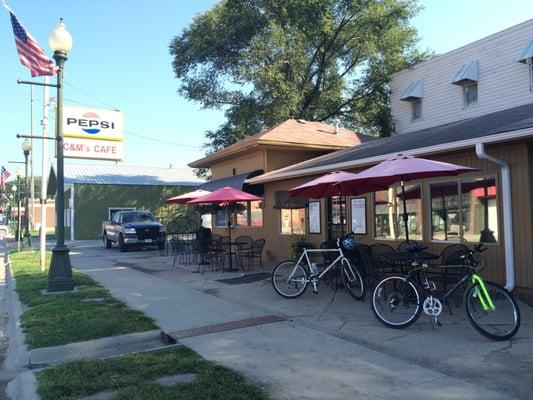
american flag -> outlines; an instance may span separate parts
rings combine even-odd
[[[39,76],[51,76],[55,74],[56,70],[55,64],[53,62],[46,54],[29,32],[28,33],[8,6],[4,2],[4,5],[10,14],[11,21],[16,43],[17,50],[21,63],[25,66],[30,69],[32,77]]]
[[[0,188],[3,189],[5,188],[5,184],[7,179],[11,176],[11,174],[10,172],[6,170],[4,166],[2,166],[1,169],[0,184]]]

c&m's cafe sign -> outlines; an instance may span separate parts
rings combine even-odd
[[[95,159],[112,160],[122,160],[124,155],[123,146],[123,134],[124,130],[123,113],[119,111],[99,109],[65,106],[63,112],[63,130],[64,138],[63,143],[64,157],[69,158]]]

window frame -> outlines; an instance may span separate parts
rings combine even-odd
[[[279,211],[279,234],[282,235],[286,236],[299,235],[307,235],[308,233],[307,224],[308,226],[308,214],[307,207],[302,207],[304,208],[280,208]],[[292,218],[293,209],[294,210],[304,210],[304,220],[302,225],[303,229],[303,233],[294,233],[294,229],[292,225],[293,216]],[[291,226],[291,232],[289,233],[282,232],[282,211],[285,210],[289,210],[291,213],[290,219],[291,223],[290,228]]]
[[[468,109],[476,106],[479,102],[479,86],[478,81],[470,81],[472,82],[467,82],[462,85],[463,103],[463,109]],[[476,91],[475,101],[468,103],[468,93],[469,89],[475,87]]]
[[[423,113],[422,112],[422,98],[412,98],[414,99],[410,101],[411,105],[411,122],[421,121]],[[415,108],[416,108],[415,104],[418,105],[419,109],[419,113],[417,117],[415,117]]]
[[[371,225],[371,240],[378,241],[388,241],[393,242],[404,241],[405,237],[398,236],[398,238],[392,237],[377,237],[376,222],[376,210],[375,206],[376,198],[376,192],[372,192],[371,201],[371,216],[372,220]],[[425,212],[424,210],[425,206],[423,196],[424,198],[424,189],[423,182],[419,180],[413,181],[406,182],[405,186],[419,186],[421,195],[420,203],[421,233],[421,238],[412,238],[410,233],[409,236],[410,240],[423,241],[425,237],[425,228],[426,230],[425,221]],[[398,216],[400,219],[401,229],[403,229],[403,204],[401,199],[397,199],[396,205],[400,210]],[[396,183],[390,186],[395,188],[396,192],[396,197],[398,197],[398,188],[401,192],[401,187],[400,183]]]
[[[264,228],[264,212],[261,213],[261,225],[251,225],[251,203],[255,201],[247,201],[243,202],[237,202],[240,203],[246,203],[246,207],[247,225],[236,225],[236,217],[235,213],[231,213],[231,227],[240,229],[243,228],[245,229],[250,228]],[[215,228],[227,228],[227,220],[224,225],[218,225],[217,216],[216,218],[217,212],[212,213],[212,225]],[[256,200],[261,204],[265,200]],[[264,210],[264,206],[260,205],[261,210]],[[224,212],[227,214],[226,210],[224,208]]]
[[[451,182],[450,177],[444,177],[440,179],[433,179],[425,181],[426,187],[424,191],[426,194],[425,206],[427,207],[428,220],[426,224],[424,224],[424,229],[427,229],[427,242],[434,244],[476,244],[479,242],[472,242],[464,239],[463,230],[463,207],[462,198],[463,194],[462,189],[462,184],[471,181],[478,179],[494,179],[494,184],[496,188],[496,202],[497,234],[497,238],[496,242],[490,243],[484,243],[485,246],[498,246],[502,245],[501,225],[503,222],[501,217],[499,187],[500,185],[497,174],[477,174],[467,177],[456,177],[456,182],[458,186],[458,194],[460,202],[459,209],[459,219],[460,231],[456,240],[441,240],[433,238],[432,225],[432,210],[430,185],[442,183]]]

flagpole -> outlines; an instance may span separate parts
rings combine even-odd
[[[31,134],[30,142],[32,151],[30,153],[30,192],[31,210],[31,214],[28,209],[28,220],[31,229],[34,225],[33,220],[35,211],[34,204],[34,192],[35,188],[34,183],[34,153],[33,148],[34,124],[34,98],[33,87],[31,84],[30,87],[31,104],[30,111],[30,136]]]
[[[45,272],[46,252],[47,204],[46,198],[47,180],[47,148],[48,144],[46,140],[42,140],[42,162],[40,207],[41,211],[40,226],[40,271]],[[42,131],[43,137],[48,137],[48,119],[50,102],[48,85],[49,83],[49,77],[44,75],[44,79],[45,87],[44,85],[43,106]]]

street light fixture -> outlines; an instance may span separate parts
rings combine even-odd
[[[48,292],[69,291],[73,290],[74,284],[72,277],[72,269],[69,254],[69,250],[65,243],[64,210],[64,165],[63,142],[63,90],[62,85],[64,64],[67,59],[67,55],[72,47],[72,38],[61,18],[58,24],[49,36],[49,46],[54,53],[53,57],[58,68],[57,75],[56,129],[56,154],[57,158],[56,179],[56,199],[55,203],[56,217],[56,244],[52,251],[52,255],[48,278]]]
[[[25,178],[24,207],[25,211],[24,218],[24,235],[22,243],[22,247],[27,246],[31,249],[31,235],[29,231],[29,199],[28,186],[29,188],[28,179],[28,158],[32,148],[31,142],[27,138],[22,142],[21,146],[25,159]]]

